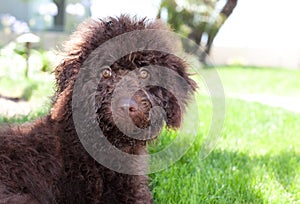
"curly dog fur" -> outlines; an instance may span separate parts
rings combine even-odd
[[[64,60],[55,68],[57,90],[53,102],[53,106],[49,114],[31,123],[18,126],[10,126],[1,129],[0,136],[0,203],[71,203],[152,203],[152,196],[147,184],[148,176],[123,174],[111,170],[101,165],[88,154],[82,145],[75,129],[72,114],[72,96],[76,78],[84,63],[93,65],[94,61],[85,62],[89,55],[100,45],[112,38],[131,31],[149,29],[170,30],[167,26],[159,21],[149,21],[145,19],[131,18],[124,15],[117,18],[110,17],[103,20],[96,20],[90,19],[81,24],[78,29],[67,43],[64,52]],[[109,66],[109,70],[102,74],[95,94],[97,119],[99,126],[111,144],[123,151],[132,154],[146,154],[146,141],[127,137],[116,126],[111,115],[110,104],[112,93],[115,87],[115,83],[130,70],[135,70],[148,65],[157,65],[166,67],[178,73],[194,90],[195,85],[186,72],[186,63],[181,59],[171,54],[158,51],[144,50],[146,51],[135,52],[121,58]],[[137,127],[149,127],[150,108],[156,105],[162,106],[166,113],[165,120],[168,128],[179,128],[182,118],[177,99],[172,94],[165,90],[157,87],[148,87],[138,92],[131,100],[134,104],[131,108],[130,116]],[[163,46],[172,49],[172,42],[163,36],[155,40],[158,47]],[[189,93],[178,86],[182,103],[187,104]],[[104,53],[96,53],[97,56]]]

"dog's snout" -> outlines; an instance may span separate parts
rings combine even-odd
[[[123,98],[119,100],[119,106],[121,110],[125,111],[134,112],[138,111],[139,106],[138,105],[137,101],[136,100],[131,98],[132,99],[128,98]]]
[[[127,121],[128,119],[132,121],[135,125],[136,126],[140,128],[145,128],[149,126],[150,124],[150,112],[152,107],[152,103],[149,97],[149,94],[142,90],[139,90],[136,92],[131,96],[123,96],[118,99],[117,107],[119,112],[118,115],[120,117]]]

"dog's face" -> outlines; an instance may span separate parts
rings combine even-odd
[[[100,21],[92,20],[83,24],[71,39],[67,48],[67,58],[57,67],[56,72],[58,91],[58,100],[60,94],[69,88],[72,89],[80,71],[84,65],[93,70],[95,74],[92,76],[97,82],[94,88],[95,92],[95,109],[99,126],[104,133],[112,137],[115,135],[128,136],[132,138],[146,140],[156,137],[164,124],[169,128],[176,129],[180,127],[184,110],[190,96],[196,88],[195,82],[189,76],[187,72],[187,64],[179,57],[173,54],[173,42],[167,36],[163,36],[154,32],[156,30],[170,31],[167,27],[160,22],[149,22],[145,19],[139,20],[130,18],[126,16],[122,16],[119,18],[110,18],[106,21]],[[147,47],[150,44],[151,49],[143,49],[140,51],[133,51],[107,64],[100,63],[101,59],[114,55],[113,49],[117,52],[125,48],[121,46],[113,46],[101,51],[96,48],[116,37],[134,31],[148,31],[151,33],[148,37],[131,35],[131,40],[126,44],[138,43],[142,40]]]
[[[117,129],[125,135],[138,139],[146,140],[150,140],[156,137],[165,123],[168,128],[175,129],[180,127],[182,120],[182,116],[190,95],[195,90],[195,82],[191,80],[186,72],[186,66],[183,60],[174,55],[157,51],[140,51],[123,57],[111,65],[100,68],[99,77],[99,82],[96,95],[96,103],[98,119],[101,129],[105,132],[111,131],[115,133]]]

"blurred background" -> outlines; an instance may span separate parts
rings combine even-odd
[[[45,50],[53,49],[63,41],[69,33],[73,31],[78,24],[88,17],[98,18],[109,16],[118,16],[121,12],[144,17],[154,18],[159,17],[170,24],[178,32],[200,44],[208,43],[214,45],[207,50],[215,64],[230,64],[237,63],[248,65],[291,68],[300,69],[300,28],[297,23],[300,18],[300,2],[295,0],[278,1],[266,0],[261,1],[257,0],[248,1],[206,0],[129,0],[125,1],[113,0],[109,1],[95,0],[16,0],[7,1],[0,0],[0,40],[0,46],[3,47],[22,33],[33,32],[41,38],[36,47]]]
[[[60,59],[56,52],[61,48],[62,44],[83,20],[90,17],[95,18],[103,18],[109,16],[118,16],[123,13],[138,17],[159,18],[168,23],[174,31],[185,37],[190,39],[202,48],[202,52],[195,56],[206,67],[218,66],[217,67],[227,66],[266,68],[273,68],[289,70],[300,70],[300,28],[297,23],[300,18],[300,2],[296,0],[287,0],[283,2],[278,0],[182,0],[129,0],[125,1],[115,0],[106,1],[98,0],[0,0],[0,95],[2,99],[9,98],[17,100],[34,101],[35,97],[39,98],[51,92],[48,83],[53,82],[53,76],[51,72]],[[257,92],[261,93],[268,88],[263,85],[258,92],[256,87],[260,86],[258,81],[248,85],[244,82],[234,85],[226,84],[227,77],[222,80],[227,87],[226,91],[230,95],[256,101],[261,99],[265,101],[270,98],[267,102],[274,101],[272,97],[257,96]],[[297,83],[292,85],[293,88],[283,91],[287,81],[294,82],[284,76],[281,81],[270,85],[275,90],[281,90],[280,93],[269,93],[273,95],[280,95],[296,91],[290,91],[298,88]],[[28,114],[32,108],[27,107],[19,111]],[[235,77],[235,81],[246,80],[241,77]],[[11,104],[13,113],[18,109]],[[242,89],[246,85],[250,90]],[[249,92],[254,92],[254,95],[248,95]],[[291,77],[298,76],[294,72]],[[11,112],[3,107],[3,111]],[[290,106],[296,107],[294,103]]]
[[[123,13],[139,17],[160,18],[171,26],[173,30],[183,36],[192,40],[203,50],[194,57],[202,63],[196,68],[202,76],[208,77],[217,71],[222,81],[226,96],[226,116],[222,133],[213,152],[204,161],[200,151],[203,139],[209,130],[213,108],[207,93],[200,92],[199,110],[201,118],[200,122],[201,130],[197,133],[199,137],[184,157],[170,168],[158,173],[151,175],[151,189],[156,203],[299,203],[300,199],[300,50],[300,0],[294,0],[125,0],[0,0],[0,125],[4,123],[23,123],[48,114],[51,104],[51,97],[55,91],[55,80],[53,71],[60,58],[57,54],[63,43],[82,21],[87,18],[103,18],[107,16],[118,16]],[[172,140],[166,136],[156,144],[158,149]],[[202,87],[201,79],[195,79]]]

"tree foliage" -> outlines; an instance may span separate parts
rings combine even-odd
[[[206,63],[206,57],[210,52],[213,41],[219,30],[226,20],[231,14],[237,4],[237,0],[162,0],[158,14],[158,18],[167,18],[167,22],[172,26],[174,30],[193,40],[197,44],[203,48],[203,52],[199,58],[201,62]]]

